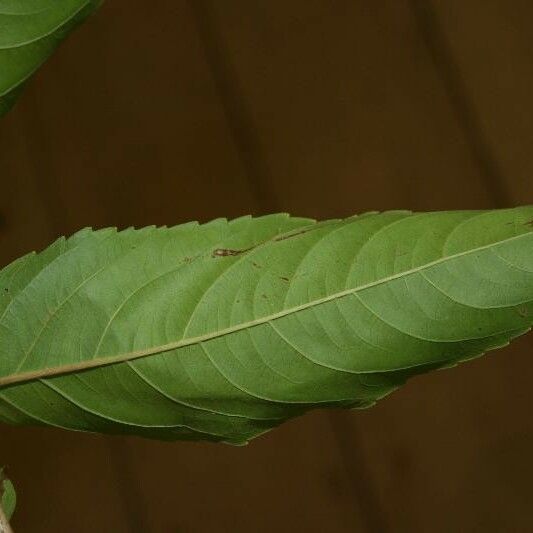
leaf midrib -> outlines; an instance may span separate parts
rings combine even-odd
[[[423,265],[410,269],[361,285],[333,293],[329,295],[252,320],[244,322],[216,331],[193,337],[183,339],[162,345],[109,357],[99,357],[86,361],[43,369],[18,373],[0,378],[0,387],[51,377],[107,366],[156,355],[188,346],[198,344],[270,322],[331,301],[345,297],[388,282],[423,271],[437,265],[526,237],[531,236],[531,231],[496,242],[491,243],[440,258]]]

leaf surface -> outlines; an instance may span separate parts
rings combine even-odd
[[[163,439],[203,439],[240,444],[290,418],[316,407],[367,407],[403,384],[409,377],[436,368],[451,366],[504,345],[533,325],[533,206],[506,210],[417,213],[398,211],[320,222],[280,214],[259,218],[219,219],[203,225],[192,223],[169,228],[83,230],[68,239],[60,239],[43,252],[22,257],[0,272],[0,421],[18,424],[43,424],[84,431],[127,433]]]
[[[11,520],[15,510],[16,504],[16,493],[13,485],[11,481],[5,476],[2,468],[0,468],[0,500],[1,506],[7,520]]]
[[[78,24],[100,4],[100,0],[0,0],[0,116],[9,110],[28,79],[41,66],[73,28]]]

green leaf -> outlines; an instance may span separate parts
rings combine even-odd
[[[321,222],[279,214],[260,218],[219,219],[204,225],[192,223],[170,228],[84,230],[67,239],[60,239],[42,253],[25,256],[0,271],[0,420],[16,424],[42,424],[84,431],[134,434],[163,439],[203,439],[241,443],[315,407],[367,407],[403,384],[409,377],[433,369],[451,366],[504,345],[533,325],[533,210],[532,206],[506,210],[441,212],[415,214],[399,211]]]
[[[102,0],[0,0],[0,116],[9,110],[27,80],[53,52],[63,39],[90,13],[100,4]]]
[[[5,477],[4,470],[0,467],[0,500],[1,506],[6,517],[9,522],[15,510],[16,504],[16,493],[13,485],[11,481]]]

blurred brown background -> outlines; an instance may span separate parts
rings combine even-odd
[[[1,264],[84,226],[140,226],[280,211],[320,218],[350,215],[364,210],[483,208],[533,203],[533,3],[529,0],[218,0],[109,1],[90,21],[75,33],[31,83],[18,105],[0,125]],[[533,531],[533,415],[530,407],[533,372],[531,335],[506,349],[456,369],[418,378],[371,410],[361,412],[315,413],[290,423],[244,448],[205,444],[153,442],[131,438],[91,436],[44,429],[1,428],[0,461],[8,464],[21,501],[13,523],[18,532],[332,532],[470,532]]]

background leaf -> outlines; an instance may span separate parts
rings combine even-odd
[[[505,344],[530,328],[533,322],[533,206],[507,210],[442,212],[415,214],[399,211],[321,222],[281,215],[187,224],[171,228],[84,230],[68,239],[60,239],[42,253],[25,256],[0,271],[0,420],[19,424],[43,424],[79,430],[135,434],[164,439],[210,439],[238,444],[314,407],[367,407],[401,385],[409,377],[431,369],[453,365]]]
[[[51,54],[64,38],[101,3],[101,0],[0,0],[0,116],[7,112],[13,104],[28,79]]]
[[[0,469],[0,499],[2,508],[6,516],[7,520],[11,520],[16,507],[16,493],[13,485],[11,481],[5,477],[3,469]]]

